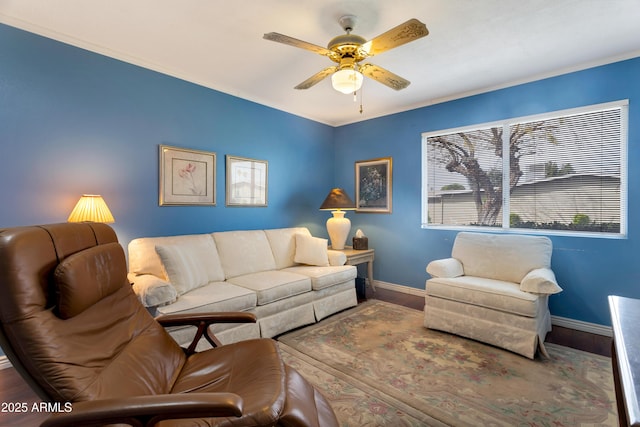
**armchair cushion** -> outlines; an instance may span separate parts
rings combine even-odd
[[[286,395],[285,371],[276,341],[267,339],[254,339],[226,345],[195,354],[188,358],[171,391],[175,394],[197,392],[215,393],[228,392],[239,394],[244,401],[243,412],[250,415],[251,420],[247,415],[231,420],[235,425],[276,425],[284,408]]]
[[[117,243],[111,243],[98,247],[93,247],[81,252],[71,255],[59,264],[54,273],[55,283],[58,293],[58,314],[63,319],[68,319],[79,314],[105,297],[111,295],[127,283],[126,270],[126,261],[122,247]]]
[[[454,258],[447,258],[433,261],[428,264],[426,270],[432,277],[455,278],[464,275],[464,272],[462,264],[460,261]]]
[[[531,271],[525,276],[520,284],[520,290],[527,292],[538,294],[555,294],[561,292],[562,288],[557,284],[555,275],[551,269],[545,268],[539,268]]]
[[[468,276],[474,276],[520,283],[526,274],[533,269],[543,267],[549,268],[552,251],[552,243],[550,239],[544,236],[528,236],[504,234],[491,234],[467,232],[460,232],[456,237],[453,247],[451,256],[461,261],[464,268],[464,274]]]
[[[297,263],[318,266],[329,266],[328,251],[328,243],[327,239],[318,238],[301,234],[296,234],[296,248],[294,260]]]
[[[520,290],[518,284],[473,276],[461,276],[456,278],[436,278],[430,279],[427,289],[427,296],[445,299],[508,313],[534,318],[538,311],[538,304],[539,296]]]

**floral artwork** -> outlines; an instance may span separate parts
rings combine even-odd
[[[181,179],[175,179],[173,183],[173,194],[193,195],[198,196],[202,195],[207,190],[201,185],[206,182],[206,163],[201,162],[187,161],[179,159],[174,159],[174,166],[177,170],[176,175]]]
[[[390,213],[392,204],[392,158],[385,158],[356,162],[355,166],[356,182],[356,212],[365,212]]]
[[[215,163],[216,157],[215,153],[184,149],[162,145],[160,145],[160,205],[215,205]]]

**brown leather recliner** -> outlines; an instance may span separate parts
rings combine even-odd
[[[217,347],[199,353],[178,347],[161,325],[191,324],[198,326],[197,340],[203,335],[215,346],[217,342],[209,332],[208,325],[213,322],[237,322],[256,321],[249,313],[205,314],[182,319],[178,315],[155,320],[140,303],[128,284],[125,254],[113,230],[108,225],[92,223],[64,223],[40,226],[19,227],[0,230],[0,344],[13,365],[44,401],[59,402],[60,411],[45,421],[42,426],[74,426],[125,423],[132,425],[159,425],[165,427],[212,425],[219,426],[337,426],[338,422],[329,404],[303,377],[282,362],[276,342],[270,339],[256,339]]]

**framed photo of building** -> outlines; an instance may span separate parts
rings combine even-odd
[[[264,160],[259,160],[226,155],[226,206],[251,207],[267,207],[268,183],[268,162]]]
[[[392,158],[389,157],[375,159],[355,162],[356,212],[381,213],[392,213]]]
[[[216,153],[175,147],[160,144],[159,149],[159,206],[180,205],[197,205],[216,206],[215,180],[216,172]]]

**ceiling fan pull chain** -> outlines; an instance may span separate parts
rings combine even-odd
[[[362,102],[363,96],[363,90],[361,87],[360,92],[360,104],[359,113],[362,114],[363,112],[363,100]],[[355,98],[355,94],[354,92],[354,96]]]

